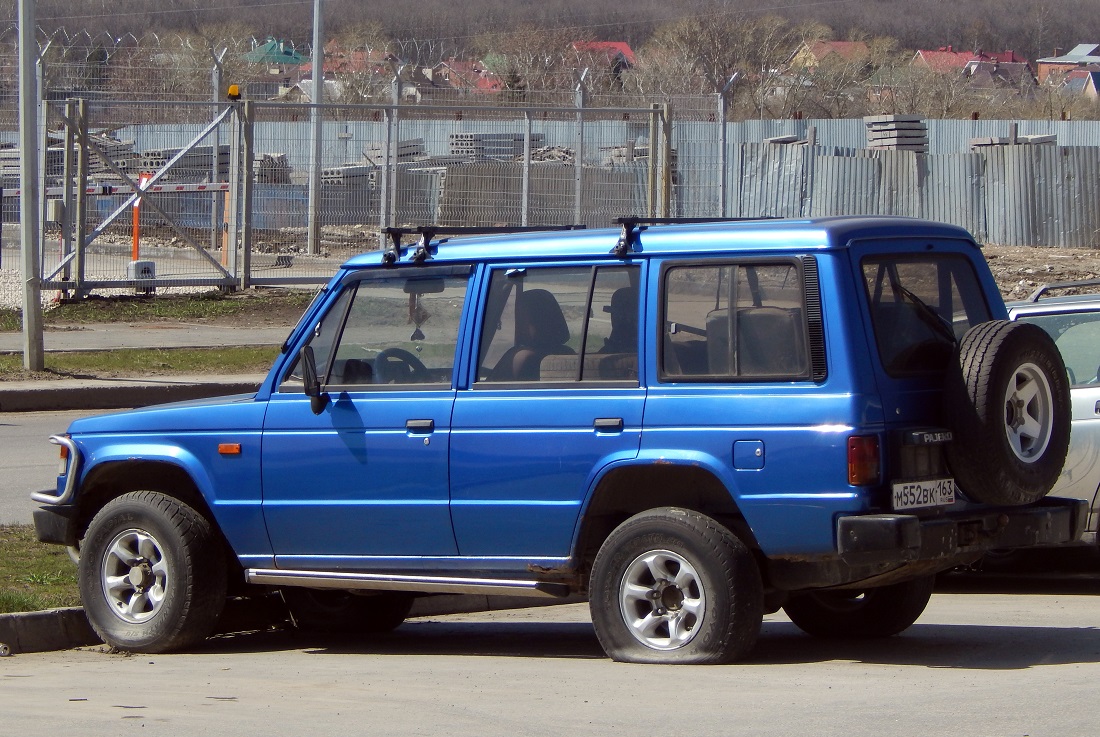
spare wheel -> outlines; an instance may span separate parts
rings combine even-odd
[[[957,345],[944,387],[945,415],[956,436],[948,448],[948,461],[961,493],[974,502],[1016,506],[1031,503],[1045,496],[1060,475],[1069,444],[1071,410],[1068,378],[1061,355],[1050,336],[1038,326],[1022,322],[992,321],[972,327]]]

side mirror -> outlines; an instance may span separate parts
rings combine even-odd
[[[329,395],[321,390],[321,383],[319,379],[313,350],[311,346],[307,345],[302,347],[299,353],[299,359],[301,367],[305,394],[310,397],[312,412],[316,415],[320,415],[329,403]]]

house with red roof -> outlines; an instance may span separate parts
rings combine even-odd
[[[1029,62],[1011,49],[1000,52],[987,52],[980,49],[973,51],[957,51],[951,45],[935,50],[918,50],[911,61],[911,66],[927,68],[939,74],[961,74],[971,87],[978,89],[1008,91],[1015,93],[1025,93],[1036,86],[1034,73]]]
[[[1003,52],[986,52],[980,49],[973,51],[965,51],[955,50],[952,46],[948,45],[935,50],[917,50],[910,64],[917,66],[925,66],[935,71],[943,73],[955,70],[965,70],[967,66],[974,63],[1021,64],[1030,67],[1029,62],[1012,50],[1007,50]]]
[[[625,70],[635,65],[636,61],[634,52],[628,43],[624,42],[604,41],[576,41],[571,44],[571,49],[579,55],[587,55],[600,56],[606,59],[611,67]]]

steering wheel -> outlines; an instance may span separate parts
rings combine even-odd
[[[416,355],[404,349],[394,347],[385,349],[376,356],[374,363],[374,368],[378,383],[423,383],[429,379],[428,369]]]

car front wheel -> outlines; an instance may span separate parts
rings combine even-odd
[[[207,519],[186,504],[158,492],[141,491],[124,494],[105,505],[93,519],[82,544],[79,571],[79,588],[86,613],[94,630],[108,644],[120,650],[153,653],[185,648],[203,640],[212,630],[226,599],[226,570],[221,544]]]

